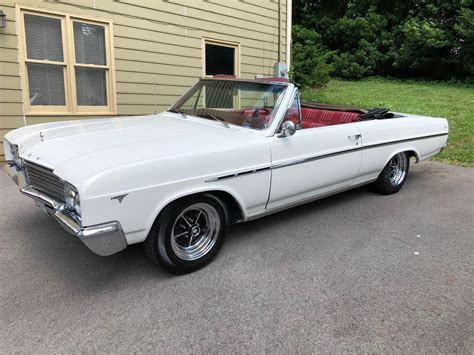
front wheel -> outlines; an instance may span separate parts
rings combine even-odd
[[[387,195],[395,193],[399,191],[405,183],[408,173],[410,160],[408,154],[404,152],[401,152],[392,157],[386,165],[375,182],[371,185],[376,192]]]
[[[202,267],[209,263],[219,250],[224,240],[227,230],[227,216],[226,209],[222,202],[214,196],[209,194],[204,194],[179,200],[166,207],[155,222],[144,244],[145,251],[149,258],[171,272],[177,274],[189,273]]]

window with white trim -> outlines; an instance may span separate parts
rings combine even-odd
[[[23,75],[25,110],[27,114],[111,114],[115,113],[115,99],[113,61],[113,49],[111,43],[111,22],[93,19],[77,17],[66,14],[43,12],[20,8],[21,18],[21,62]]]
[[[239,77],[240,63],[239,45],[234,43],[222,41],[204,39],[204,68],[203,66],[204,76],[229,75]]]

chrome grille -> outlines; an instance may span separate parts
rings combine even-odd
[[[64,183],[58,176],[54,175],[52,170],[30,162],[24,162],[25,169],[28,179],[30,185],[34,188],[59,201],[64,201]]]

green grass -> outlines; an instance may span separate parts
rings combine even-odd
[[[374,78],[360,81],[353,81],[331,80],[328,85],[320,89],[307,90],[302,93],[302,100],[345,105],[368,108],[384,107],[396,112],[407,113],[447,118],[450,126],[449,144],[442,154],[436,156],[436,160],[464,166],[474,166],[474,87],[455,84],[409,81],[397,81],[385,79]]]

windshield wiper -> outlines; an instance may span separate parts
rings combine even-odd
[[[222,123],[226,128],[230,128],[230,126],[226,121],[221,118],[215,116],[211,114],[208,114],[204,115],[199,115],[199,117],[207,118],[211,118],[218,122]]]
[[[183,118],[187,119],[187,115],[183,112],[179,110],[172,108],[166,111],[173,113],[177,113],[180,114]]]

